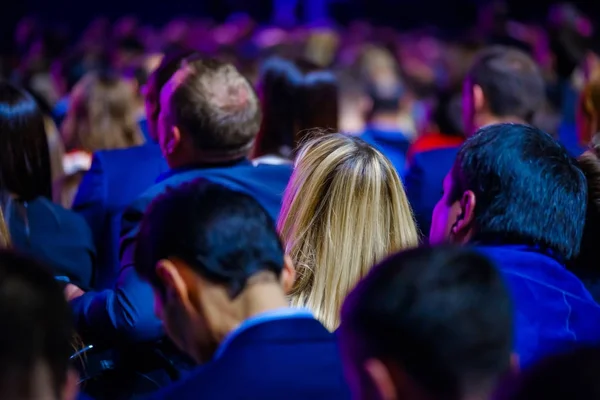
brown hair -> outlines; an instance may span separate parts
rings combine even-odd
[[[78,150],[86,151],[91,153],[99,150],[125,148],[141,144],[144,140],[137,121],[136,112],[136,102],[134,90],[128,82],[114,74],[108,73],[92,73],[85,76],[75,87],[73,91],[72,100],[66,119],[63,123],[61,131],[65,145],[67,151]]]
[[[578,122],[577,120],[579,139],[580,143],[584,145],[589,145],[596,148],[600,147],[600,139],[597,134],[600,124],[600,70],[596,70],[591,73],[590,78],[583,89],[579,98],[578,111]]]
[[[211,159],[233,159],[246,157],[251,149],[261,124],[261,112],[259,102],[252,86],[237,70],[233,65],[213,59],[195,59],[187,62],[172,78],[177,83],[170,98],[169,110],[165,110],[170,123],[176,126],[191,137],[197,149]]]

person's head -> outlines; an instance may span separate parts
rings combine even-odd
[[[169,335],[178,346],[199,362],[210,359],[224,335],[253,313],[263,311],[274,305],[281,307],[286,305],[284,291],[290,289],[294,278],[293,268],[285,258],[282,246],[273,222],[266,211],[250,196],[201,179],[171,190],[154,201],[144,216],[137,239],[135,266],[140,275],[152,284],[155,294],[155,311],[162,320]]]
[[[545,84],[540,71],[534,60],[527,54],[517,49],[499,46],[495,46],[483,50],[476,58],[468,73],[463,86],[463,121],[467,135],[473,134],[479,127],[496,122],[507,122],[530,123],[543,104],[545,97]]]
[[[464,137],[464,131],[462,122],[460,117],[461,103],[461,98],[460,94],[452,91],[442,91],[438,92],[436,104],[432,108],[430,116],[430,123],[433,130],[444,135],[458,137]]]
[[[0,332],[0,398],[8,400],[30,399],[35,400],[65,400],[75,399],[77,392],[77,376],[69,369],[69,358],[73,351],[71,341],[74,330],[71,318],[71,312],[60,287],[49,271],[32,260],[5,250],[0,250],[0,316],[3,322],[3,328]]]
[[[238,72],[234,66],[214,59],[196,59],[186,61],[182,67],[174,74],[161,91],[158,140],[163,153],[169,165],[175,167],[193,163],[225,163],[248,157],[261,124],[261,113],[259,101],[250,83]]]
[[[143,91],[148,128],[150,136],[154,141],[158,141],[158,121],[160,110],[160,94],[163,87],[173,75],[180,67],[182,62],[185,58],[193,55],[193,51],[176,51],[165,55],[158,66],[149,76],[145,86],[143,87]]]
[[[399,80],[391,80],[393,81],[383,82],[380,83],[375,81],[369,84],[367,88],[367,93],[370,99],[371,105],[369,112],[369,118],[375,118],[380,115],[389,115],[398,119],[401,108],[401,102],[405,90]]]
[[[339,311],[344,297],[375,263],[394,252],[417,245],[419,240],[411,209],[398,175],[389,160],[378,151],[360,139],[340,134],[326,134],[308,141],[299,151],[294,172],[285,192],[278,228],[284,242],[286,251],[296,268],[298,276],[291,294],[291,304],[310,308],[321,322],[331,331],[339,325]]]
[[[74,88],[71,103],[65,119],[62,124],[61,131],[65,145],[67,151],[76,150],[83,150],[91,153],[99,150],[125,148],[144,143],[137,119],[135,92],[133,86],[124,79],[109,71],[87,74]]]
[[[461,147],[451,170],[444,179],[442,196],[433,211],[430,242],[434,244],[446,241],[461,243],[480,241],[489,241],[531,245],[551,251],[554,255],[565,260],[573,258],[579,251],[585,220],[587,193],[585,176],[573,158],[569,156],[565,149],[549,135],[534,127],[518,124],[496,124],[482,128]]]
[[[261,68],[258,86],[258,91],[264,115],[260,131],[255,144],[253,157],[258,157],[270,154],[278,155],[284,157],[290,157],[294,147],[294,141],[298,126],[297,117],[297,106],[299,93],[302,82],[302,74],[298,67],[291,61],[277,57],[273,57],[267,60]]]
[[[488,398],[498,380],[511,369],[513,311],[509,293],[498,271],[489,259],[472,250],[452,247],[429,248],[425,247],[396,254],[372,269],[365,279],[350,293],[343,305],[339,335],[345,372],[355,399],[409,400],[432,399],[456,400],[470,398]]]
[[[600,135],[596,136],[600,131],[600,68],[593,72],[581,92],[576,113],[576,122],[579,141],[582,145],[586,146],[592,144],[591,142],[595,141],[600,143]]]
[[[316,129],[326,130],[330,132],[338,132],[339,116],[339,87],[337,79],[334,73],[326,70],[317,70],[306,74],[304,78],[299,98],[298,121],[298,126],[295,143],[296,147],[302,144],[305,140],[309,132]]]
[[[52,199],[52,184],[48,145],[46,137],[44,116],[33,97],[22,90],[5,81],[0,81],[0,154],[0,191],[5,191],[19,199],[29,201],[41,196]]]
[[[517,400],[544,399],[593,399],[600,398],[600,381],[598,374],[600,370],[600,348],[585,346],[569,351],[551,356],[535,365],[518,378],[514,392],[510,392],[506,399]]]

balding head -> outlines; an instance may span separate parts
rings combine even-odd
[[[229,161],[242,158],[248,155],[260,126],[261,118],[259,102],[251,85],[232,65],[211,59],[186,61],[165,86],[161,93],[161,109],[159,141],[168,160],[174,151],[172,137],[181,136],[175,142],[187,143],[194,147],[194,153],[202,159],[196,162],[216,162]]]

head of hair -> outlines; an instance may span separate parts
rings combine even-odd
[[[124,79],[109,71],[87,74],[74,88],[71,103],[66,117],[62,124],[61,131],[65,145],[67,151],[76,150],[83,150],[91,153],[99,150],[125,148],[141,144],[144,140],[138,124],[136,112],[136,100],[134,88]]]
[[[269,154],[273,154],[289,158],[294,147],[294,140],[298,126],[297,119],[297,100],[302,81],[302,74],[297,66],[291,61],[276,57],[267,60],[261,68],[259,82],[259,92],[261,99],[263,118],[260,130],[254,148],[254,156],[259,157]]]
[[[578,115],[579,119],[577,121],[579,138],[580,144],[587,145],[591,142],[600,142],[600,135],[596,135],[600,127],[600,68],[591,72],[590,76],[580,94],[578,106]]]
[[[153,202],[143,218],[137,240],[135,263],[138,273],[164,294],[164,287],[154,271],[157,262],[164,259],[177,258],[187,263],[203,278],[225,285],[233,297],[242,291],[248,279],[255,274],[269,270],[279,277],[282,270],[284,257],[282,245],[272,220],[258,202],[248,195],[205,180],[200,179],[170,190]]]
[[[400,110],[400,102],[404,94],[404,88],[399,81],[395,83],[387,82],[373,82],[367,86],[367,93],[369,96],[372,104],[371,111],[372,115],[380,113],[398,113]]]
[[[498,117],[516,117],[530,123],[536,113],[542,107],[545,97],[545,84],[540,71],[534,60],[528,55],[520,50],[501,46],[495,46],[485,49],[479,53],[467,76],[467,84],[471,86],[478,85],[482,90],[489,112]]]
[[[441,91],[437,96],[437,101],[432,110],[431,119],[435,125],[439,133],[450,136],[464,136],[464,128],[460,117],[461,103],[461,98],[460,93],[449,91]]]
[[[295,141],[296,147],[306,139],[308,133],[315,129],[326,130],[332,132],[338,132],[339,114],[339,86],[337,78],[333,72],[324,70],[318,70],[306,74],[304,78],[299,97],[298,116],[298,122],[299,124]]]
[[[15,399],[32,398],[33,391],[41,390],[35,376],[41,372],[48,375],[53,393],[43,393],[48,398],[59,398],[66,382],[70,356],[72,352],[71,339],[74,331],[71,316],[71,312],[61,289],[50,272],[32,260],[2,249],[0,253],[0,315],[4,324],[0,334],[0,396],[4,399]]]
[[[550,49],[554,55],[556,72],[561,79],[569,79],[577,67],[580,66],[585,57],[587,51],[590,45],[590,39],[585,37],[573,27],[558,27],[549,30],[549,41]]]
[[[159,65],[149,76],[146,83],[144,95],[147,107],[146,111],[150,129],[153,137],[157,137],[156,126],[160,111],[160,93],[162,89],[169,80],[180,67],[183,60],[195,53],[190,50],[180,50],[178,51],[168,52],[162,59]]]
[[[499,378],[509,371],[512,346],[512,307],[509,294],[501,276],[489,259],[470,249],[444,246],[432,248],[423,247],[399,253],[378,264],[349,295],[343,305],[339,335],[343,353],[353,352],[347,356],[353,364],[362,364],[372,358],[397,365],[418,385],[435,398],[458,399],[467,394],[490,392]],[[368,392],[368,384],[360,384]]]
[[[52,199],[52,188],[48,145],[46,137],[44,116],[33,97],[24,91],[5,81],[0,81],[0,150],[3,154],[0,158],[0,190],[8,192],[21,200],[29,201],[41,196]]]
[[[251,149],[260,127],[261,119],[260,105],[255,92],[251,85],[233,65],[213,59],[195,59],[187,61],[172,79],[178,79],[169,100],[169,108],[166,112],[169,123],[189,135],[198,150],[213,157],[224,159],[234,159],[246,157]]]
[[[418,236],[411,209],[398,175],[388,159],[361,139],[340,134],[329,134],[317,137],[307,142],[299,151],[294,172],[285,192],[278,228],[286,248],[286,254],[290,255],[297,271],[297,278],[291,294],[292,305],[309,307],[328,329],[334,330],[339,323],[339,311],[344,297],[377,261],[398,250],[418,245]]]
[[[475,240],[498,240],[538,246],[551,251],[559,258],[569,260],[578,254],[585,221],[587,186],[585,178],[575,159],[570,156],[565,149],[548,134],[536,128],[520,124],[497,124],[482,128],[471,138],[466,141],[459,151],[452,170],[452,191],[449,197],[449,203],[457,202],[468,189],[476,196],[475,217]]]
[[[515,391],[509,398],[513,400],[546,399],[556,398],[591,399],[600,397],[600,381],[597,376],[597,372],[600,368],[600,347],[583,347],[549,357],[531,368],[521,375]]]

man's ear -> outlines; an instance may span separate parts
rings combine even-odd
[[[478,112],[482,110],[485,106],[485,99],[483,91],[480,85],[473,85],[471,89],[472,91],[473,106],[475,111]]]
[[[296,271],[291,258],[289,255],[285,255],[283,269],[281,275],[281,281],[283,289],[285,294],[289,294],[293,288],[295,282],[296,276]]]
[[[189,302],[189,294],[187,285],[176,264],[170,260],[166,259],[161,259],[157,264],[155,268],[157,276],[165,288],[167,299],[165,299],[167,302],[171,299],[176,298],[178,302],[183,303]]]
[[[180,130],[177,126],[173,126],[171,129],[169,136],[166,141],[165,146],[165,150],[167,154],[172,154],[176,151],[179,146],[181,142],[181,134]]]
[[[378,394],[378,398],[382,400],[397,400],[398,397],[397,390],[390,372],[383,362],[377,359],[368,359],[364,364],[364,369],[372,384],[372,385],[376,390]]]
[[[452,235],[461,241],[468,240],[474,224],[475,216],[476,197],[472,191],[469,190],[464,192],[459,202],[461,211],[452,227]]]

